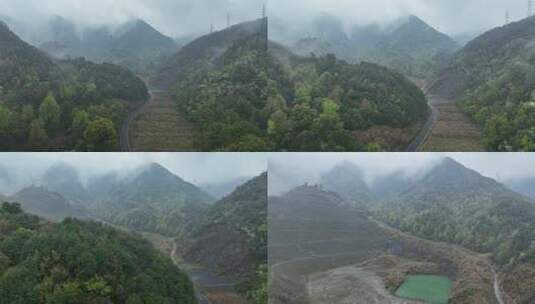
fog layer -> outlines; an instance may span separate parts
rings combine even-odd
[[[43,173],[53,165],[63,162],[76,168],[80,175],[81,180],[85,183],[90,177],[114,173],[123,176],[136,172],[139,168],[151,163],[159,163],[176,175],[191,183],[198,185],[231,181],[246,176],[254,177],[267,170],[266,169],[267,160],[265,154],[245,153],[1,153],[0,158],[0,194],[11,194],[23,187],[33,184],[39,184]]]

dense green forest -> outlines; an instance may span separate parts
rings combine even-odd
[[[221,68],[209,72],[202,71],[179,82],[175,89],[180,110],[201,126],[201,136],[196,143],[201,150],[244,151],[303,151],[343,151],[401,149],[405,147],[383,146],[376,142],[360,143],[352,132],[365,131],[374,126],[384,126],[403,129],[413,126],[416,122],[423,121],[427,113],[427,102],[422,92],[402,75],[376,65],[365,63],[353,65],[338,60],[332,55],[297,60],[287,64],[282,60],[251,47],[245,40],[228,49],[220,59]]]
[[[37,217],[28,215],[22,212],[20,205],[4,203],[0,209],[0,295],[3,303],[23,304],[40,303],[174,303],[179,304],[196,303],[193,287],[187,276],[178,269],[169,258],[163,256],[146,241],[136,236],[97,224],[72,219],[68,219],[59,224],[51,224],[43,221]]]
[[[188,115],[190,119],[200,126],[201,132],[196,144],[200,150],[207,151],[217,150],[222,151],[265,151],[269,148],[266,139],[266,118],[261,111],[265,108],[267,79],[264,70],[265,52],[259,48],[258,40],[248,37],[233,45],[219,58],[215,68],[209,71],[203,70],[192,74],[177,83],[175,90],[179,109]]]
[[[127,101],[143,101],[148,98],[147,90],[143,82],[125,68],[109,64],[96,64],[80,59],[55,62],[42,52],[22,41],[5,26],[0,25],[0,67],[2,71],[0,78],[0,149],[5,150],[62,150],[107,151],[118,150],[118,130],[130,106]]]
[[[535,40],[535,17],[532,17],[494,29],[478,37],[472,41],[456,54],[449,65],[437,76],[437,80],[431,85],[431,92],[451,97],[460,100],[461,106],[466,112],[483,130],[484,142],[490,151],[535,151],[535,53],[532,48]]]
[[[305,59],[299,58],[277,51],[276,55],[268,56],[268,102],[266,110],[268,117],[268,134],[273,150],[304,151],[348,151],[365,150],[370,151],[400,149],[405,147],[382,146],[379,141],[359,142],[354,135],[355,132],[365,132],[373,127],[383,126],[395,129],[408,128],[425,119],[428,110],[425,96],[417,87],[402,75],[377,65],[368,63],[352,64],[339,60],[333,55]]]

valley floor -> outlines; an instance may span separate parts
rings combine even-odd
[[[146,151],[155,151],[162,152],[171,151],[175,152],[180,151],[194,151],[193,143],[195,136],[196,129],[194,125],[187,120],[179,113],[176,105],[170,93],[166,91],[156,91],[151,91],[151,99],[130,118],[131,122],[129,127],[126,132],[129,139],[129,151],[137,152]]]
[[[440,98],[436,96],[428,96],[430,106],[436,113],[436,122],[433,126],[432,130],[423,143],[417,150],[421,152],[442,152],[446,151],[469,152],[481,152],[486,151],[481,143],[481,133],[477,128],[459,108],[454,101]]]

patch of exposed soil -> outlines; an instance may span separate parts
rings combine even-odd
[[[179,113],[175,102],[169,93],[161,92],[155,92],[151,102],[143,107],[143,111],[137,115],[131,124],[131,131],[130,149],[135,152],[152,151],[169,151],[173,152],[180,151],[194,151],[194,140],[196,132],[196,127]]]
[[[461,152],[480,152],[485,150],[481,142],[481,135],[479,130],[459,108],[454,102],[441,100],[437,101],[430,100],[435,108],[438,112],[437,122],[426,142],[421,146],[420,151],[431,152],[446,152],[450,151]]]
[[[369,271],[357,266],[346,266],[310,276],[307,285],[308,292],[311,304],[335,303],[344,304],[402,304],[419,303],[419,302],[400,299],[393,296],[385,289],[382,278],[373,272]]]
[[[501,283],[501,287],[504,294],[504,299],[506,304],[528,304],[535,303],[535,264],[520,263],[504,270],[502,274],[499,275],[499,279]]]
[[[388,151],[404,151],[405,149],[413,139],[422,127],[424,123],[418,123],[413,126],[408,128],[393,128],[385,126],[374,126],[365,131],[355,131],[353,134],[357,141],[365,145],[371,143],[378,143],[383,150]]]

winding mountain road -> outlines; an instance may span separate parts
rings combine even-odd
[[[143,104],[142,106],[133,111],[129,113],[127,119],[123,123],[120,133],[120,142],[121,152],[130,152],[132,151],[130,139],[130,128],[134,120],[142,113],[143,113],[153,100],[154,98],[153,91],[149,90],[149,97],[148,101]]]
[[[438,112],[437,108],[433,105],[432,101],[433,99],[429,97],[429,102],[430,114],[426,122],[418,134],[408,146],[406,152],[417,152],[420,148],[427,140],[431,135],[433,130],[436,125],[438,118]]]

